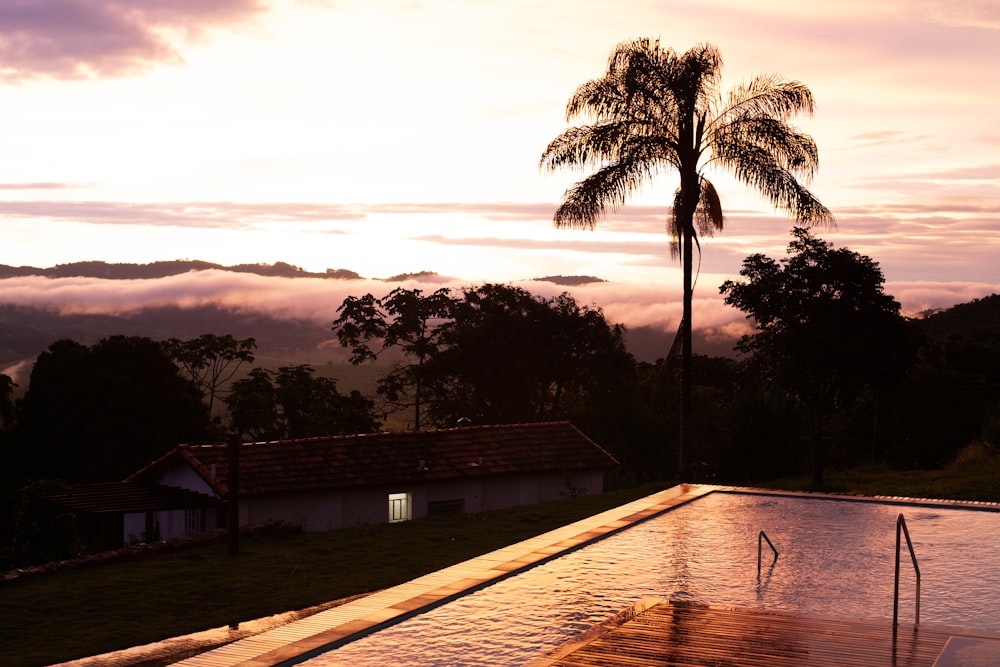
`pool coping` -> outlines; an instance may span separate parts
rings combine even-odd
[[[176,663],[177,667],[272,667],[293,661],[300,661],[435,607],[671,510],[716,492],[725,493],[817,498],[855,502],[887,503],[903,506],[923,506],[1000,511],[1000,503],[922,499],[893,496],[858,496],[811,492],[781,491],[745,487],[698,484],[682,484],[488,553],[262,633],[240,640]]]

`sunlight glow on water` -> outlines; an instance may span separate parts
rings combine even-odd
[[[690,600],[706,603],[787,610],[813,614],[891,620],[896,516],[904,513],[921,571],[921,622],[1000,632],[997,613],[1000,551],[990,544],[1000,526],[1000,514],[940,507],[895,506],[858,502],[715,493],[617,534],[302,663],[311,667],[382,665],[519,665],[539,656],[646,597]],[[904,543],[901,558],[900,621],[913,622],[914,575]],[[760,581],[757,575],[757,535],[763,529],[781,553],[773,568],[766,543]]]

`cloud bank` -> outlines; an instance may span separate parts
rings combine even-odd
[[[434,274],[400,275],[398,280],[343,280],[312,278],[280,278],[216,270],[207,270],[148,280],[112,280],[93,278],[49,278],[34,276],[0,279],[0,303],[36,307],[63,313],[123,315],[153,307],[174,306],[185,308],[213,305],[245,312],[261,312],[281,317],[303,318],[325,323],[335,319],[338,307],[346,297],[371,293],[380,298],[397,286],[429,293],[446,286],[456,290],[480,284]],[[601,308],[610,322],[670,331],[676,330],[682,312],[680,282],[657,285],[642,285],[601,282],[568,287],[543,281],[526,280],[510,282],[546,299],[568,291],[581,305]],[[1000,283],[955,283],[924,281],[887,282],[886,288],[903,306],[904,313],[912,317],[925,310],[948,307],[1000,292]],[[696,289],[694,307],[696,328],[738,335],[748,330],[744,314],[724,304],[712,276],[704,276]]]
[[[135,75],[162,64],[181,64],[183,59],[176,46],[176,42],[203,39],[207,30],[219,27],[230,27],[250,20],[264,9],[260,0],[32,0],[0,3],[0,80],[15,81],[44,77],[64,79],[109,78]]]

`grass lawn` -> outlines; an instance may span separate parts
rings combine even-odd
[[[229,558],[225,541],[129,560],[72,569],[0,583],[0,665],[7,667],[47,665],[320,604],[324,602],[389,587],[547,531],[666,488],[664,484],[589,496],[576,497],[538,505],[477,515],[436,517],[389,525],[382,524],[321,533],[253,537],[242,541],[239,557]]]
[[[943,470],[929,470],[897,471],[878,466],[861,467],[847,470],[824,473],[825,491],[835,493],[963,500],[1000,502],[1000,458],[971,447],[965,450],[956,463]],[[803,476],[774,480],[766,484],[769,488],[791,490],[809,490],[811,482],[809,477]]]
[[[0,665],[13,667],[47,665],[320,604],[324,602],[389,587],[650,494],[670,485],[660,484],[473,516],[436,517],[389,525],[375,525],[322,533],[255,537],[243,540],[238,558],[228,558],[225,541],[141,558],[34,576],[0,584]],[[897,472],[879,467],[827,473],[827,492],[1000,501],[1000,461],[991,459],[968,461],[944,471]],[[809,478],[787,478],[760,485],[770,489],[807,490]]]

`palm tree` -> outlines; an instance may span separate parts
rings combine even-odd
[[[709,235],[723,226],[722,206],[716,189],[704,173],[711,167],[731,171],[739,180],[761,193],[778,209],[788,212],[802,225],[817,223],[833,224],[833,215],[798,179],[810,179],[818,165],[818,150],[812,138],[788,123],[790,116],[813,112],[813,97],[806,85],[773,75],[761,75],[723,95],[720,89],[722,60],[716,47],[708,44],[698,45],[681,55],[653,40],[646,38],[620,43],[610,54],[607,73],[578,87],[567,103],[566,122],[586,116],[594,122],[568,128],[546,147],[539,165],[550,172],[566,167],[596,170],[567,190],[553,220],[557,227],[593,229],[609,206],[614,210],[661,172],[677,171],[681,181],[674,193],[668,221],[672,256],[680,255],[683,265],[683,314],[679,333],[681,341],[681,416],[677,474],[682,481],[687,474],[685,452],[690,446],[692,389],[691,364],[692,255],[699,234]]]

